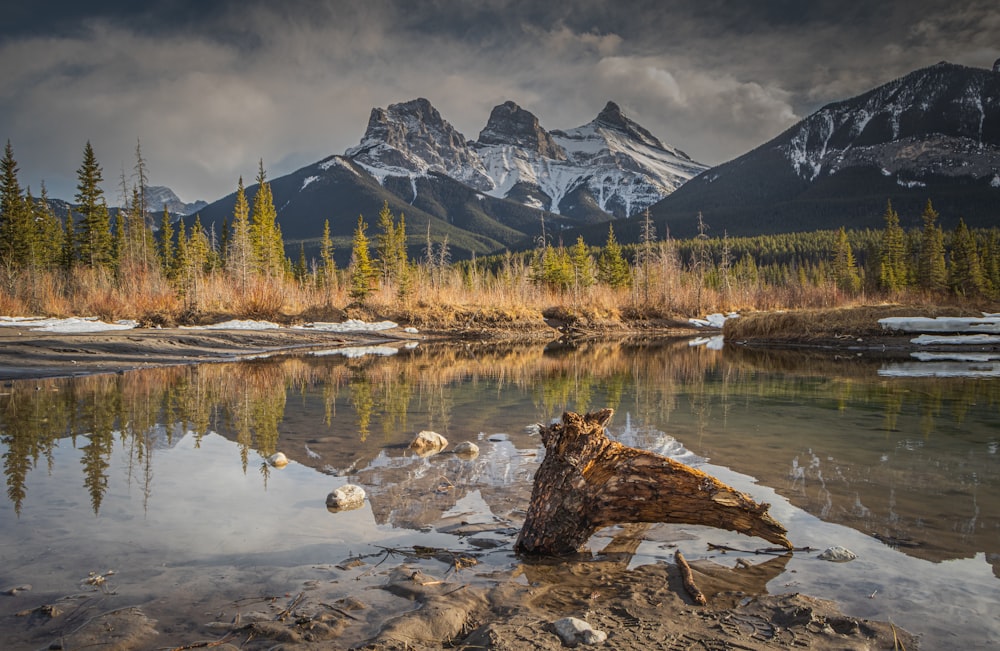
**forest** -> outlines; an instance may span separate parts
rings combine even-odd
[[[138,143],[133,174],[120,180],[123,205],[110,209],[102,187],[103,171],[89,142],[85,147],[71,212],[58,216],[43,189],[37,198],[21,187],[14,152],[8,140],[0,166],[0,315],[97,316],[107,320],[134,319],[145,325],[178,325],[225,317],[291,321],[331,319],[345,313],[447,327],[462,319],[509,324],[526,315],[557,311],[606,321],[685,317],[719,311],[829,307],[869,302],[990,304],[1000,298],[1000,228],[968,229],[963,221],[946,233],[929,197],[918,229],[902,229],[899,215],[887,201],[882,229],[828,230],[749,237],[709,237],[699,214],[699,237],[682,240],[659,237],[647,213],[637,243],[618,243],[612,221],[603,247],[587,246],[582,239],[566,245],[554,234],[543,235],[531,249],[453,261],[446,236],[407,232],[404,214],[393,215],[386,204],[371,226],[359,215],[350,246],[350,263],[339,268],[327,220],[313,257],[306,257],[306,242],[285,243],[262,161],[256,179],[258,190],[249,201],[240,178],[231,215],[219,232],[205,229],[197,217],[188,225],[167,212],[151,215],[146,203],[147,169]]]

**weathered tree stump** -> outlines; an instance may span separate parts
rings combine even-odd
[[[547,453],[536,474],[527,516],[515,546],[517,552],[526,554],[565,555],[577,552],[598,529],[615,524],[659,522],[706,525],[760,537],[774,544],[792,548],[786,537],[787,530],[768,514],[768,503],[757,504],[753,499],[700,471],[661,455],[629,447],[608,439],[604,431],[614,412],[609,408],[582,416],[572,412],[564,413],[561,422],[540,430]]]

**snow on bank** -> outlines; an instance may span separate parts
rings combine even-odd
[[[976,378],[989,378],[1000,377],[1000,361],[970,363],[958,361],[914,361],[887,365],[878,371],[878,376],[889,377],[931,377],[940,378],[953,377]]]
[[[138,322],[131,320],[121,320],[114,323],[101,322],[98,317],[79,317],[61,318],[0,316],[0,327],[23,327],[39,332],[79,333],[134,329],[138,327]],[[347,333],[377,332],[397,328],[397,324],[391,321],[369,323],[359,320],[351,319],[340,323],[315,322],[293,327],[290,329],[308,329],[328,332]],[[252,320],[231,320],[214,324],[201,326],[181,326],[181,328],[191,330],[272,330],[285,328],[279,324],[268,321]],[[418,330],[408,327],[405,332],[413,334]]]
[[[693,318],[689,318],[688,322],[697,327],[708,327],[721,329],[727,319],[740,317],[738,313],[732,312],[728,314],[715,313],[708,315],[703,319]]]
[[[883,329],[917,333],[977,333],[1000,334],[1000,315],[994,314],[984,314],[983,317],[939,317],[935,318],[923,317],[891,317],[880,319],[879,323]]]
[[[113,323],[101,322],[98,317],[43,318],[45,317],[0,317],[0,326],[29,328],[31,331],[38,332],[67,333],[85,333],[135,329],[139,324],[132,320],[120,320]]]
[[[391,321],[385,321],[370,323],[359,320],[350,319],[340,323],[324,322],[320,322],[308,323],[301,326],[293,326],[292,329],[308,329],[342,333],[367,332],[374,332],[392,329],[399,325]]]

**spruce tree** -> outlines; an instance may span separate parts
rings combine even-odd
[[[897,292],[907,286],[908,276],[906,258],[906,236],[900,225],[898,213],[894,209],[889,200],[884,217],[885,223],[879,257],[879,288],[889,292]]]
[[[173,269],[174,245],[174,230],[170,214],[166,206],[164,205],[159,233],[158,253],[162,272],[166,278],[171,279],[175,270]]]
[[[937,222],[938,214],[934,209],[929,199],[922,215],[923,225],[920,241],[920,248],[917,267],[917,284],[923,289],[929,291],[941,291],[947,287],[947,274],[942,231]]]
[[[960,219],[959,223],[954,232],[948,280],[949,287],[957,294],[964,296],[975,296],[984,292],[985,286],[979,255],[974,237],[965,224],[964,219]]]
[[[577,240],[571,249],[570,256],[572,264],[574,279],[574,285],[578,291],[589,287],[594,284],[594,264],[588,249],[582,236],[578,236]]]
[[[29,263],[34,239],[32,216],[33,206],[26,205],[18,179],[18,167],[13,155],[13,150],[9,139],[6,144],[4,155],[0,165],[0,260],[8,269],[25,266]]]
[[[833,257],[833,272],[835,282],[839,290],[850,295],[856,294],[861,289],[861,282],[855,258],[845,230],[842,226],[836,236]]]
[[[632,283],[628,264],[623,255],[621,246],[614,237],[613,226],[609,225],[608,237],[605,246],[599,255],[597,263],[598,271],[598,279],[603,283],[613,288],[620,288],[627,287]]]
[[[330,229],[329,220],[325,220],[321,242],[320,255],[321,265],[322,265],[318,279],[320,285],[324,287],[328,287],[332,286],[334,280],[336,269],[333,256],[334,250],[330,234]]]
[[[102,266],[107,267],[112,264],[112,236],[109,215],[100,184],[103,180],[102,171],[89,140],[85,146],[83,162],[77,172],[78,182],[75,198],[77,204],[76,209],[81,215],[77,240],[79,258],[84,264],[94,267]]]
[[[46,187],[42,182],[40,195],[34,215],[33,221],[35,225],[35,248],[40,266],[49,269],[57,268],[61,263],[64,234],[62,221],[53,211],[49,202]],[[30,199],[30,190],[28,196],[28,200],[34,207],[34,201]]]
[[[251,244],[251,234],[249,216],[249,208],[246,198],[243,179],[241,175],[238,182],[225,264],[226,269],[230,276],[236,279],[242,292],[246,290],[253,267],[253,250]]]
[[[367,225],[359,215],[357,226],[354,232],[352,247],[352,254],[350,266],[350,286],[349,295],[355,301],[362,303],[372,291],[372,284],[376,276],[376,272],[370,257],[368,238],[365,233]]]
[[[267,182],[262,160],[260,160],[257,181],[257,190],[254,197],[249,226],[251,248],[254,265],[257,271],[268,276],[279,276],[284,270],[284,255],[281,235],[276,223],[276,213],[269,183]]]

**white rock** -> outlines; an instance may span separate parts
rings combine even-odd
[[[267,459],[268,463],[272,466],[278,468],[282,468],[288,465],[289,461],[285,454],[280,452],[276,452]]]
[[[457,456],[469,458],[476,458],[479,454],[479,447],[474,443],[466,441],[456,445],[453,451]]]
[[[366,495],[364,489],[359,486],[351,484],[345,484],[328,495],[326,499],[326,504],[329,510],[336,511],[351,510],[359,508],[363,505],[364,501]]]
[[[409,447],[419,454],[424,455],[442,451],[448,444],[447,439],[440,434],[432,431],[421,431],[416,436]]]
[[[819,559],[834,562],[848,562],[857,558],[857,555],[851,551],[841,546],[833,546],[823,551],[818,557]]]
[[[607,638],[606,632],[594,630],[589,623],[574,617],[567,617],[556,621],[553,624],[554,630],[566,646],[573,647],[578,644],[593,645],[602,644]]]

